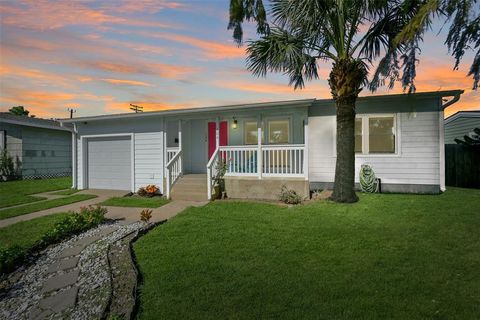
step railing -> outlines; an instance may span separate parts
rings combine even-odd
[[[167,150],[167,163],[179,152],[180,148],[178,147],[167,147],[166,152]]]
[[[170,196],[173,185],[177,182],[178,178],[182,175],[182,157],[183,153],[180,149],[168,162],[166,166],[166,195],[167,199],[170,199]]]
[[[217,146],[217,148],[212,155],[208,163],[207,164],[207,199],[211,201],[212,193],[215,183],[215,179],[217,175],[217,170],[219,161],[221,160],[219,156],[219,149]]]

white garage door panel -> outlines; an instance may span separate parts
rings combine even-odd
[[[130,137],[108,137],[106,138],[93,138],[87,140],[88,157],[87,161],[88,165],[88,188],[95,189],[130,190],[132,185],[131,182],[132,161],[131,152],[131,141]]]

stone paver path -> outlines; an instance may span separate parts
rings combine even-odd
[[[0,319],[99,319],[104,315],[112,290],[111,277],[107,255],[109,246],[115,244],[123,238],[145,227],[145,223],[138,221],[141,208],[108,207],[107,217],[123,220],[97,227],[56,245],[42,253],[34,263],[21,273],[20,277],[11,285],[8,291],[0,296]],[[206,203],[186,201],[173,201],[162,207],[155,209],[153,213],[152,222],[163,221],[172,217],[189,206],[199,206]]]

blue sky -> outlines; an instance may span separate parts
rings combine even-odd
[[[47,0],[23,1],[4,1],[0,3],[0,109],[4,111],[15,105],[23,105],[40,117],[67,117],[67,107],[76,107],[78,116],[128,112],[130,103],[141,105],[147,110],[194,107],[261,101],[269,101],[308,98],[326,98],[330,96],[326,80],[329,70],[329,65],[321,65],[320,79],[308,84],[305,90],[295,91],[287,86],[288,80],[283,75],[270,75],[265,79],[255,78],[246,70],[244,48],[238,48],[232,41],[231,32],[227,30],[229,1],[136,1],[132,0],[102,1],[53,1]],[[459,71],[452,72],[453,61],[444,45],[444,31],[437,36],[440,26],[426,36],[418,69],[417,91],[453,89],[465,89],[466,93],[458,104],[447,113],[462,109],[480,109],[480,93],[470,91],[472,80],[465,77],[472,54],[467,56]],[[255,38],[254,28],[246,26],[246,38]],[[398,86],[393,91],[382,89],[375,94],[397,93],[402,91]]]

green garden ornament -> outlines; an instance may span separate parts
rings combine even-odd
[[[378,192],[378,181],[373,170],[369,165],[365,164],[364,163],[361,167],[360,171],[359,176],[361,191],[367,193],[373,193]]]

